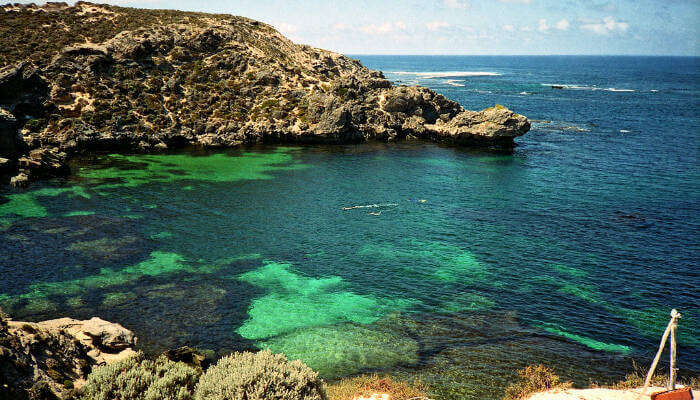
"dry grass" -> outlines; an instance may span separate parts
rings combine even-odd
[[[374,394],[380,394],[384,393],[389,394],[392,400],[429,400],[427,393],[427,386],[421,382],[417,380],[412,383],[396,380],[388,376],[382,377],[376,375],[365,375],[352,378],[347,378],[327,386],[326,390],[329,400],[352,400],[360,396],[368,397]]]
[[[624,379],[612,385],[612,388],[617,389],[628,389],[642,387],[644,384],[648,370],[641,368],[635,362],[633,365],[634,372],[626,375]],[[690,377],[691,378],[680,377],[676,380],[678,385],[688,386],[695,390],[700,390],[700,376]],[[660,373],[656,372],[652,377],[650,384],[651,386],[664,387],[668,384],[669,375],[665,373]]]
[[[530,366],[518,371],[518,380],[507,388],[503,400],[519,400],[527,398],[531,394],[557,388],[567,388],[571,386],[571,382],[561,382],[559,377],[549,368],[543,365]]]

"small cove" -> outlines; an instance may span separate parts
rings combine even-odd
[[[519,367],[540,362],[549,364],[564,377],[579,382],[618,378],[632,367],[632,359],[649,360],[672,305],[685,313],[680,330],[681,368],[700,371],[700,355],[697,284],[698,170],[693,154],[677,154],[673,148],[693,148],[697,132],[670,136],[698,118],[667,113],[664,121],[649,120],[631,129],[637,135],[622,137],[608,129],[632,113],[609,114],[609,109],[552,111],[545,88],[530,82],[512,82],[515,72],[491,63],[502,75],[469,77],[466,86],[445,88],[445,94],[474,109],[501,102],[532,118],[553,119],[563,126],[584,126],[588,132],[551,129],[552,124],[535,125],[512,154],[450,148],[423,143],[300,147],[286,146],[240,149],[206,153],[186,151],[152,155],[102,155],[75,161],[70,178],[39,183],[24,191],[0,191],[0,305],[17,319],[39,320],[65,315],[83,319],[96,315],[134,329],[143,348],[152,352],[183,345],[195,346],[215,356],[238,350],[268,348],[302,359],[328,379],[375,371],[428,380],[447,398],[488,398],[484,388],[502,388]],[[561,101],[582,102],[573,96],[641,96],[639,92],[563,91]],[[511,101],[524,87],[540,91],[540,100]],[[686,93],[664,93],[669,108],[688,100]],[[667,141],[648,151],[656,135],[669,135]],[[625,100],[644,102],[651,109],[659,105],[634,97]],[[475,96],[473,89],[493,92]],[[446,63],[445,71],[460,70]]]

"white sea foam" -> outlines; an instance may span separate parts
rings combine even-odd
[[[650,92],[654,92],[654,93],[659,91],[660,90],[652,89],[651,88]]]
[[[396,71],[384,71],[391,74],[402,75],[408,75],[417,76],[428,79],[433,78],[460,77],[467,77],[490,76],[500,76],[501,74],[496,72],[474,71],[446,71],[424,72]]]
[[[473,88],[469,88],[465,90],[471,92],[472,92],[480,94],[491,94],[493,93],[492,91],[477,89]]]
[[[445,80],[444,83],[448,85],[459,87],[464,87],[465,85],[456,80],[452,80],[452,79],[450,80]]]
[[[618,131],[621,133],[629,133],[632,131],[628,130],[626,130],[622,129]]]
[[[612,92],[633,92],[636,90],[630,89],[624,89],[610,88],[606,88],[608,89],[604,89],[604,90]]]
[[[598,90],[598,88],[594,86],[586,86],[575,84],[561,84],[543,83],[540,85],[555,88],[557,88],[575,90]]]
[[[581,90],[597,91],[600,90],[612,92],[636,92],[632,89],[605,88],[600,88],[596,86],[588,86],[576,84],[557,84],[543,83],[540,85],[551,87],[555,89]]]

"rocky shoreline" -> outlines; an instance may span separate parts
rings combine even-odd
[[[66,163],[71,156],[99,150],[152,152],[187,146],[207,148],[231,147],[261,143],[331,143],[338,144],[419,139],[456,145],[513,148],[514,138],[524,134],[531,128],[528,119],[499,105],[477,112],[466,110],[455,102],[422,86],[396,86],[380,73],[363,67],[358,61],[330,51],[294,44],[268,25],[242,17],[160,10],[140,10],[80,2],[71,7],[64,3],[51,3],[44,6],[5,5],[0,8],[0,25],[6,46],[0,46],[0,175],[15,186],[25,186],[33,180],[70,173]]]
[[[105,321],[97,317],[82,321],[69,318],[63,318],[39,322],[29,322],[15,321],[0,316],[0,399],[45,398],[70,398],[74,389],[79,389],[84,383],[89,373],[96,367],[108,365],[135,355],[134,348],[137,340],[132,332],[118,324]]]

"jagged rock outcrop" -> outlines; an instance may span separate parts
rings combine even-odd
[[[64,318],[34,323],[9,320],[0,315],[0,399],[50,398],[69,398],[75,388],[80,387],[91,370],[95,367],[112,363],[135,354],[133,348],[137,341],[132,332],[117,324],[108,322],[98,318],[82,321],[69,318]]]
[[[21,185],[32,179],[66,172],[64,161],[73,154],[101,149],[154,151],[188,145],[207,147],[227,147],[257,143],[355,143],[373,140],[421,139],[460,145],[512,147],[514,138],[529,131],[529,120],[500,106],[477,112],[464,110],[460,105],[424,87],[395,86],[377,71],[368,70],[357,61],[336,53],[292,43],[270,26],[243,17],[158,10],[138,10],[80,2],[73,6],[0,8],[0,21],[28,38],[56,37],[56,41],[29,48],[14,45],[0,51],[0,58],[7,66],[0,74],[0,108],[11,114],[21,135],[21,155],[8,158],[18,177],[14,182]],[[65,39],[66,29],[77,36],[71,40]]]

